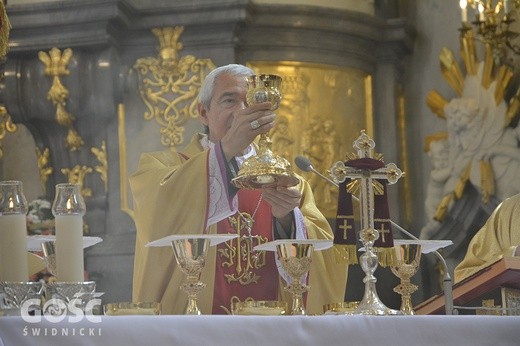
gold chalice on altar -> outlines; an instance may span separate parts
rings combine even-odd
[[[397,293],[401,295],[401,304],[400,311],[406,315],[415,315],[411,300],[411,295],[418,289],[417,285],[411,283],[410,279],[417,272],[421,257],[422,247],[420,244],[402,244],[394,246],[396,257],[396,265],[391,267],[391,271],[401,280],[400,284],[393,289]]]
[[[189,237],[185,238],[172,240],[171,244],[174,252],[177,263],[187,278],[185,282],[181,287],[188,295],[188,304],[185,313],[187,315],[201,315],[201,312],[198,307],[197,302],[197,295],[206,285],[200,281],[200,276],[205,265],[210,244],[210,239],[202,237]]]
[[[231,181],[238,188],[254,189],[266,186],[294,186],[298,184],[298,179],[291,170],[291,165],[286,159],[276,155],[272,151],[272,141],[267,134],[261,134],[258,144],[259,146],[257,155],[252,157],[245,161],[239,172],[237,177]],[[247,77],[248,89],[246,96],[247,102],[249,105],[267,102],[271,102],[273,111],[278,108],[282,97],[280,93],[280,87],[282,80],[280,76],[268,74],[254,75]]]
[[[314,245],[311,243],[297,243],[285,242],[279,244],[276,246],[278,257],[284,270],[290,276],[291,281],[285,288],[285,290],[292,294],[292,305],[291,309],[292,315],[305,315],[306,313],[303,301],[303,293],[307,292],[310,287],[303,283],[302,282],[305,276],[309,272],[312,259],[312,254],[314,250]]]

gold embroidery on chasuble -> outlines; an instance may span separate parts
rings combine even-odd
[[[254,251],[253,248],[258,245],[263,244],[269,241],[267,237],[260,235],[251,235],[254,221],[251,215],[246,212],[240,212],[228,218],[231,227],[239,236],[239,237],[225,243],[223,247],[218,249],[218,254],[222,259],[221,263],[222,267],[235,269],[233,272],[225,274],[228,283],[237,282],[243,285],[248,285],[252,283],[257,283],[261,277],[254,271],[266,266],[266,255],[265,251]]]
[[[228,241],[217,245],[215,276],[215,286],[213,298],[213,314],[231,313],[233,306],[233,302],[249,300],[276,300],[279,293],[278,272],[273,251],[255,251],[253,247],[271,241],[273,237],[273,222],[270,205],[262,199],[261,191],[239,189],[237,194],[239,212],[232,216],[225,219],[218,223],[218,233],[238,234],[237,238]]]

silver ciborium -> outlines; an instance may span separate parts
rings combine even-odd
[[[171,243],[177,263],[183,272],[187,277],[185,282],[181,287],[188,295],[188,304],[185,313],[187,315],[201,315],[201,312],[197,304],[197,295],[206,285],[200,281],[200,277],[205,265],[210,244],[210,239],[202,237],[188,237],[184,238],[171,240]]]
[[[391,271],[398,277],[400,278],[401,283],[392,290],[401,295],[401,304],[400,311],[406,315],[415,315],[411,300],[411,295],[418,289],[417,285],[411,283],[411,277],[417,272],[421,257],[422,247],[420,244],[402,244],[394,246],[396,257],[396,265],[391,267]]]
[[[238,188],[254,189],[269,186],[294,186],[298,184],[299,180],[292,171],[290,163],[284,158],[274,154],[272,151],[272,142],[267,133],[260,134],[258,154],[246,160],[238,173],[238,176],[231,181]],[[269,74],[247,76],[248,90],[246,96],[247,103],[251,105],[266,102],[270,102],[272,111],[278,109],[282,97],[280,92],[280,88],[282,80],[280,76]]]
[[[292,294],[292,305],[291,309],[292,315],[305,315],[306,313],[303,301],[303,294],[309,290],[309,286],[303,283],[306,275],[309,272],[312,260],[312,254],[314,250],[314,245],[311,243],[300,243],[296,242],[285,242],[277,245],[277,253],[283,269],[289,275],[291,280],[285,288],[285,290]]]

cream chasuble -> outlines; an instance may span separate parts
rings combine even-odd
[[[133,302],[162,302],[162,314],[183,314],[187,304],[187,294],[179,288],[186,277],[176,264],[172,249],[168,247],[144,247],[149,242],[173,234],[185,234],[204,233],[208,211],[209,189],[208,176],[208,150],[204,150],[200,143],[201,135],[196,135],[183,153],[190,159],[175,152],[166,151],[143,154],[137,171],[131,176],[130,181],[134,202],[135,222],[137,227],[133,285]],[[345,292],[347,267],[341,263],[336,263],[333,252],[330,250],[316,251],[313,255],[309,278],[310,290],[307,299],[307,311],[311,314],[322,314],[324,304],[343,302]],[[315,205],[314,198],[308,183],[301,178],[299,187],[303,195],[300,208],[304,216],[308,239],[332,239],[332,231],[327,221]],[[216,247],[211,247],[201,280],[208,285],[198,296],[198,305],[203,314],[212,314],[215,275]],[[208,228],[207,234],[217,234],[217,223]],[[283,294],[289,302],[287,295]]]
[[[520,193],[503,201],[494,211],[483,227],[474,236],[469,245],[465,257],[454,270],[455,282],[461,281],[482,269],[490,265],[503,257],[513,256],[517,246],[520,244]]]

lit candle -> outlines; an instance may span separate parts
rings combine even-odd
[[[85,213],[85,207],[83,199],[80,192],[80,184],[58,184],[56,187],[56,195],[53,203],[52,210],[55,217],[56,238],[55,242],[56,258],[56,272],[58,280],[62,282],[80,282],[84,281],[83,231],[83,216]]]
[[[463,23],[467,22],[468,21],[467,12],[467,0],[460,0],[459,3],[461,10],[461,18]]]
[[[22,191],[22,183],[18,181],[2,181],[0,184],[0,281],[23,282],[28,281],[28,263],[26,214],[27,207],[25,198]]]

